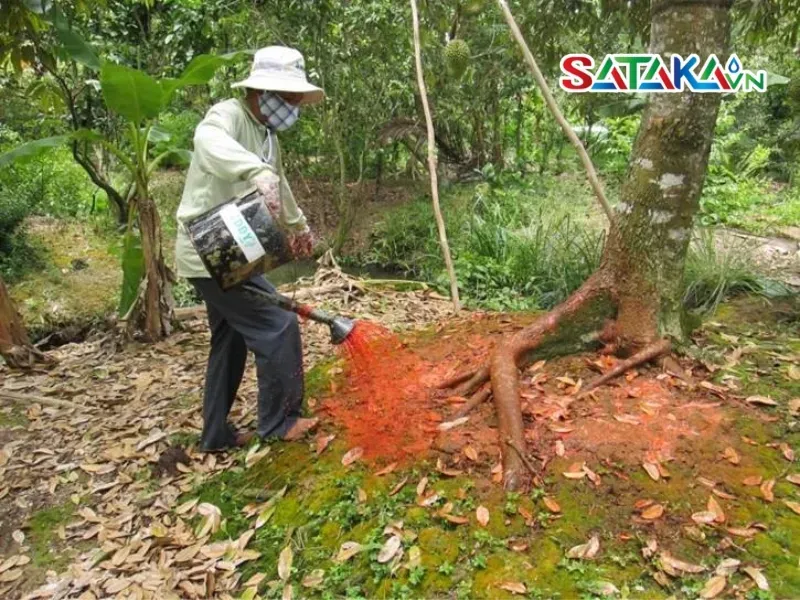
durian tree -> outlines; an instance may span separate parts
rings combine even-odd
[[[523,459],[526,447],[520,403],[518,370],[542,344],[562,336],[576,340],[590,332],[626,359],[601,380],[668,352],[672,342],[685,340],[680,299],[686,255],[705,177],[721,95],[685,92],[678,94],[655,94],[649,98],[629,162],[629,171],[622,186],[620,203],[612,211],[590,161],[585,162],[588,178],[610,222],[608,236],[599,268],[565,301],[523,329],[498,343],[487,365],[443,383],[443,387],[454,387],[456,395],[471,394],[489,381],[498,417],[505,486],[510,490],[525,486],[530,476]],[[698,53],[703,61],[710,53],[725,57],[729,50],[731,0],[652,0],[650,51],[659,55]],[[580,151],[581,145],[565,121],[505,0],[497,0],[553,113]]]

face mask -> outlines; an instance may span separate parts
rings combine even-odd
[[[299,118],[299,107],[289,103],[273,92],[265,91],[259,97],[259,108],[261,113],[265,118],[269,127],[278,131],[283,131],[290,128]]]

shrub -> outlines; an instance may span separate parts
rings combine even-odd
[[[714,312],[720,303],[735,295],[745,293],[753,293],[771,296],[781,295],[787,292],[785,286],[768,278],[761,274],[752,251],[744,241],[734,241],[734,237],[726,240],[716,237],[713,230],[703,228],[696,232],[688,252],[684,274],[685,288],[683,300],[686,309],[701,312]]]
[[[557,206],[563,200],[559,188],[538,180],[524,180],[515,175],[491,176],[488,182],[475,187],[471,195],[447,195],[442,200],[456,270],[465,304],[495,310],[518,310],[550,307],[569,296],[599,264],[603,235],[598,228],[588,227]],[[430,201],[418,200],[391,212],[374,229],[365,261],[385,269],[433,282],[445,291],[449,285],[440,252],[436,227]]]

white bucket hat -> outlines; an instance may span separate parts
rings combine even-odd
[[[231,85],[235,88],[248,88],[260,90],[291,92],[304,94],[303,104],[320,102],[325,96],[324,91],[308,82],[306,78],[304,58],[300,52],[291,48],[279,46],[270,46],[256,51],[249,78]]]

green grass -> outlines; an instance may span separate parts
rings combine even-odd
[[[25,427],[29,422],[24,412],[18,406],[7,406],[0,410],[0,429],[10,429],[16,427]]]
[[[723,225],[761,235],[781,235],[781,227],[796,226],[800,223],[800,184],[777,190],[767,180],[745,179],[740,181],[725,181],[716,185],[711,182],[707,184],[701,201],[700,220],[707,225]]]
[[[40,510],[32,514],[28,521],[26,536],[31,549],[31,563],[33,567],[41,571],[52,570],[60,572],[69,564],[75,549],[64,548],[58,537],[58,529],[70,522],[75,509],[74,504],[66,503]]]

